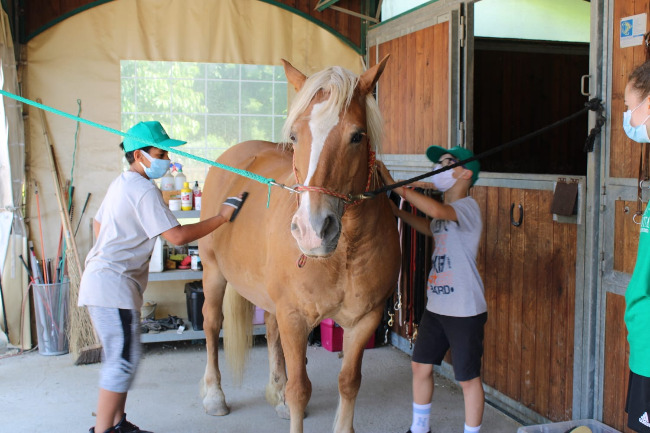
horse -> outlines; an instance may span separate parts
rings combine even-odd
[[[251,323],[249,314],[235,313],[224,320],[224,294],[228,285],[236,296],[225,296],[245,311],[253,304],[264,309],[270,371],[265,397],[281,417],[290,419],[290,433],[302,433],[304,412],[312,391],[306,369],[306,350],[309,333],[326,317],[335,320],[344,330],[342,366],[338,378],[339,402],[334,422],[334,432],[353,433],[354,406],[361,382],[361,365],[364,347],[380,323],[386,301],[396,287],[401,257],[396,223],[386,193],[364,200],[359,194],[382,184],[375,164],[375,151],[380,151],[382,119],[372,91],[386,64],[386,58],[359,76],[336,65],[308,77],[282,59],[287,80],[297,91],[282,130],[282,144],[260,141],[246,141],[229,148],[216,160],[222,164],[255,173],[274,180],[277,185],[294,185],[291,190],[275,189],[227,170],[211,167],[205,181],[201,220],[217,214],[225,198],[247,190],[249,194],[235,221],[221,227],[199,241],[205,299],[203,309],[207,354],[206,368],[201,384],[204,409],[210,415],[224,415],[230,412],[222,389],[218,360],[219,332],[224,323],[224,352],[229,357],[228,335]]]

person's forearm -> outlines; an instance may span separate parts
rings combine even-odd
[[[423,234],[428,236],[432,236],[430,228],[430,222],[427,218],[418,216],[404,210],[399,210],[397,216],[403,220],[407,224],[414,228],[417,231]]]
[[[163,233],[163,237],[174,245],[183,245],[201,238],[212,232],[223,224],[227,222],[226,218],[220,214],[197,223],[179,226],[177,226]]]

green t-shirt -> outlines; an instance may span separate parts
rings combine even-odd
[[[630,347],[629,367],[633,373],[650,378],[650,204],[643,214],[642,218],[636,264],[629,284],[625,293],[626,303],[625,321],[628,332],[628,340]]]

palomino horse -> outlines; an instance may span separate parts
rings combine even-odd
[[[203,405],[210,415],[226,415],[229,411],[222,389],[218,361],[219,334],[223,320],[224,294],[227,282],[244,298],[265,310],[271,379],[266,388],[267,399],[281,416],[290,416],[290,433],[302,433],[305,408],[311,395],[311,383],[307,375],[305,361],[308,334],[325,318],[333,318],[344,330],[344,356],[338,382],[340,398],[334,426],[334,432],[353,432],[354,407],[361,380],[361,364],[364,347],[380,322],[386,300],[396,285],[400,262],[400,252],[395,221],[386,194],[365,200],[348,199],[378,185],[380,181],[375,169],[374,150],[380,144],[382,121],[372,91],[386,63],[386,59],[359,76],[339,67],[332,67],[308,77],[283,60],[287,78],[297,92],[283,130],[285,146],[261,141],[244,142],[231,147],[217,160],[222,164],[247,170],[286,185],[297,185],[300,195],[274,188],[267,208],[267,186],[221,169],[211,168],[205,183],[201,220],[215,215],[226,197],[247,190],[250,194],[235,222],[222,227],[198,242],[204,268],[203,280],[205,299],[203,310],[207,350],[207,364],[202,383]],[[240,326],[226,317],[224,333]],[[246,315],[235,314],[234,322]]]

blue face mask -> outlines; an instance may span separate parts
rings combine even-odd
[[[631,117],[633,112],[646,102],[645,98],[637,107],[632,110],[628,110],[624,112],[623,119],[623,127],[626,134],[630,139],[638,143],[650,143],[650,138],[645,123],[650,119],[650,115],[638,126],[635,127],[631,125]]]
[[[157,179],[161,177],[166,173],[170,166],[170,160],[157,159],[152,157],[145,151],[140,151],[146,158],[150,163],[150,167],[146,167],[143,163],[139,162],[144,169],[146,175],[151,179]]]

